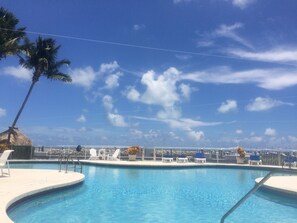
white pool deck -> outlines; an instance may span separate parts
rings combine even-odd
[[[83,181],[85,176],[83,174],[71,172],[65,173],[65,171],[60,172],[56,170],[19,169],[11,169],[11,176],[0,176],[0,223],[12,223],[13,221],[8,217],[6,212],[8,207],[17,201],[28,196],[36,194],[41,192],[73,185]],[[281,167],[271,166],[252,166],[245,164],[228,164],[210,163],[202,164],[190,162],[186,163],[175,163],[177,162],[164,163],[160,161],[117,161],[95,160],[82,160],[83,163],[93,165],[127,167],[147,167],[170,168],[186,168],[193,167],[191,168],[212,167],[235,167],[248,168],[263,169],[261,168],[281,169]],[[297,176],[290,176],[282,177],[276,176],[271,178],[263,185],[271,189],[291,195],[297,196]],[[44,160],[34,161],[37,162],[44,162]],[[28,161],[32,163],[32,160]]]
[[[47,191],[68,186],[76,184],[82,182],[84,179],[84,175],[79,173],[70,172],[66,173],[55,170],[47,170],[25,169],[11,169],[11,176],[4,175],[2,177],[0,172],[0,223],[11,223],[13,222],[7,215],[6,211],[9,206],[19,200],[28,196]]]

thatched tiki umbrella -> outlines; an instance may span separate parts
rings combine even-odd
[[[13,132],[11,136],[10,143],[12,145],[32,146],[32,141],[17,128],[14,128]],[[7,142],[8,135],[9,133],[9,129],[1,133],[0,134],[0,144],[6,144]]]
[[[7,145],[7,141],[8,135],[10,130],[9,129],[1,133],[0,134],[0,145],[2,145],[2,150],[5,149],[9,148],[15,150],[12,154],[12,158],[15,159],[30,159],[33,157],[34,153],[34,149],[32,146],[32,141],[18,129],[14,128],[13,132],[11,135],[11,143]]]

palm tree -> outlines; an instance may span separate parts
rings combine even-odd
[[[72,80],[70,76],[59,71],[59,69],[62,65],[66,65],[70,64],[70,61],[65,59],[63,60],[57,61],[57,54],[60,46],[56,46],[55,42],[52,38],[44,39],[39,37],[34,44],[26,43],[27,48],[25,52],[25,58],[20,57],[20,64],[24,67],[28,69],[33,70],[32,82],[28,92],[21,106],[21,107],[16,116],[11,127],[9,127],[9,132],[7,141],[10,145],[10,138],[14,131],[15,126],[23,110],[35,84],[37,83],[42,75],[50,79],[55,80],[59,80],[65,82],[71,82]]]
[[[9,55],[14,55],[18,53],[18,51],[22,49],[22,46],[19,45],[20,40],[25,37],[25,28],[19,28],[17,29],[16,27],[19,21],[12,13],[6,10],[2,7],[0,9],[0,60],[5,57]]]

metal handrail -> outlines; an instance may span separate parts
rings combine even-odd
[[[284,169],[280,170],[274,170],[269,172],[260,182],[256,183],[256,185],[243,197],[229,210],[225,213],[223,217],[222,217],[220,222],[223,223],[224,223],[225,219],[236,209],[247,199],[263,185],[273,174],[278,173],[284,173],[297,174],[297,170],[289,169]]]
[[[65,158],[65,173],[69,172],[68,171],[69,162],[73,162],[72,163],[74,167],[74,172],[76,172],[76,168],[77,162],[79,166],[80,164],[80,173],[82,173],[82,164],[79,160],[79,158],[77,158],[77,161],[74,161],[73,157],[71,157],[72,154],[70,153],[66,154],[62,154],[62,152],[59,157],[59,172],[63,171],[62,170],[63,161]]]

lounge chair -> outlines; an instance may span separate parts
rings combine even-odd
[[[117,157],[120,155],[120,149],[116,149],[114,153],[112,155],[108,154],[107,156],[107,160],[112,160],[116,161],[121,160]]]
[[[286,165],[290,167],[296,167],[297,165],[297,158],[293,156],[289,156],[285,158],[283,164],[283,166],[287,166]]]
[[[162,162],[173,162],[173,156],[168,154],[169,155],[164,155],[162,158]]]
[[[201,163],[206,163],[206,158],[204,154],[205,153],[196,153],[196,154],[194,158],[194,162]]]
[[[10,175],[9,160],[8,161],[9,155],[15,150],[5,150],[2,154],[0,158],[0,163],[1,173],[2,177],[4,174],[3,169],[6,165],[8,171],[7,174],[9,177]]]
[[[259,155],[250,155],[250,158],[248,162],[249,162],[249,165],[254,165],[252,164],[258,165],[262,165],[262,161]]]
[[[98,154],[98,158],[104,160],[107,158],[106,151],[105,149],[99,149]]]
[[[188,162],[188,159],[185,155],[181,155],[177,157],[176,160],[177,163],[183,163]]]
[[[88,159],[93,160],[98,160],[99,159],[99,155],[98,157],[96,150],[93,148],[91,148],[90,151],[90,158]]]

